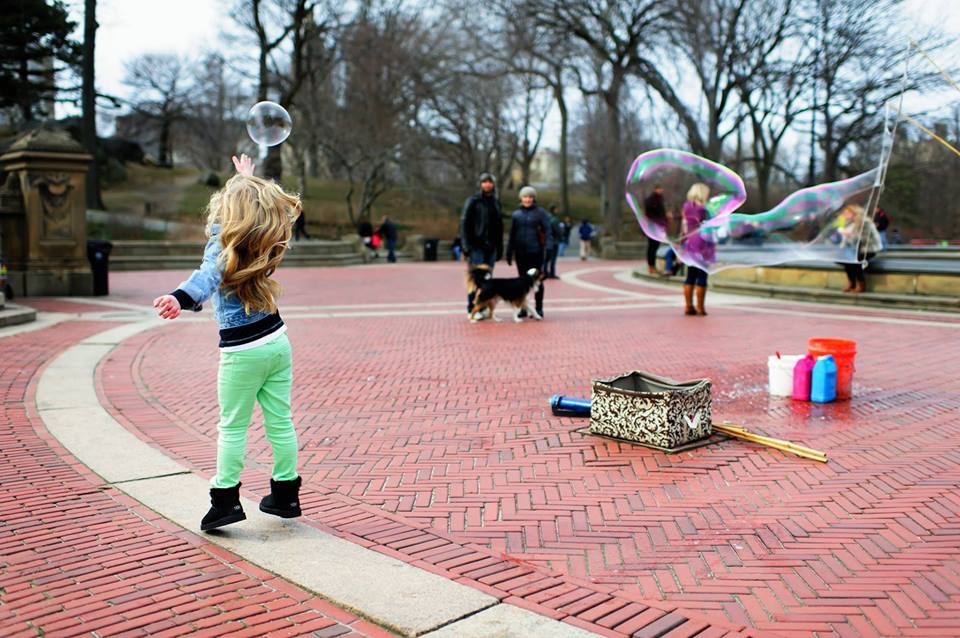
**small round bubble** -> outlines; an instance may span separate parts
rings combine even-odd
[[[289,136],[292,129],[292,121],[290,115],[283,107],[276,103],[268,101],[263,101],[254,105],[249,111],[246,122],[247,131],[251,139],[260,146],[274,146],[283,142]]]

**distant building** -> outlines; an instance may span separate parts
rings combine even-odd
[[[561,171],[560,166],[560,153],[550,149],[546,149],[537,152],[534,157],[530,169],[530,184],[539,188],[553,189],[559,188]],[[510,174],[515,184],[520,184],[521,176],[520,168],[516,166]],[[573,169],[572,162],[568,162],[568,181],[572,182]]]

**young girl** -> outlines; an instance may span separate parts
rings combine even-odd
[[[266,435],[272,447],[274,461],[270,494],[261,500],[260,511],[286,518],[300,516],[299,495],[301,480],[296,470],[298,445],[291,417],[290,400],[292,380],[291,348],[276,303],[281,287],[269,278],[279,264],[291,238],[293,223],[302,210],[300,200],[271,182],[253,176],[253,162],[244,154],[232,160],[238,172],[209,201],[206,232],[209,237],[201,266],[171,294],[160,296],[152,302],[162,319],[175,319],[183,309],[199,310],[201,303],[212,296],[213,308],[220,330],[220,361],[218,377],[220,412],[216,475],[211,479],[211,508],[201,521],[201,530],[210,530],[246,519],[239,500],[240,474],[243,466],[246,435],[256,400],[262,407]]]
[[[704,266],[714,263],[716,248],[715,244],[699,232],[701,224],[708,219],[706,204],[709,198],[709,186],[699,182],[692,185],[688,191],[686,200],[682,208],[682,243],[688,256]],[[707,315],[704,305],[708,279],[707,271],[688,263],[686,277],[683,288],[686,315]],[[696,308],[693,304],[694,289],[696,293]]]

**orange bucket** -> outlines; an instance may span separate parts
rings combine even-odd
[[[837,399],[850,399],[852,395],[852,379],[855,368],[854,363],[856,351],[856,342],[852,340],[825,338],[811,338],[808,342],[808,351],[814,358],[826,355],[832,355],[837,367]]]

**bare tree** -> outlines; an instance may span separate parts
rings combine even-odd
[[[483,77],[453,73],[435,77],[431,89],[418,115],[419,125],[424,132],[435,156],[443,159],[453,166],[464,187],[474,187],[479,173],[490,172],[496,176],[499,184],[507,184],[519,144],[519,137],[506,111],[506,105],[513,92],[510,79],[505,76]]]
[[[84,9],[84,32],[81,61],[82,87],[81,92],[82,114],[81,126],[83,143],[87,151],[94,159],[89,168],[86,177],[86,204],[88,208],[103,208],[99,182],[97,129],[96,122],[95,49],[96,31],[98,27],[96,19],[96,0],[85,0]]]
[[[723,160],[724,141],[739,128],[737,96],[740,79],[750,77],[766,68],[772,53],[778,50],[788,31],[793,0],[704,0],[696,3],[678,0],[669,18],[672,45],[666,49],[666,55],[676,55],[685,63],[682,67],[651,55],[639,60],[637,73],[675,112],[686,130],[691,150],[716,161]],[[681,74],[686,66],[692,70],[700,89],[700,99],[694,104],[685,103],[666,79],[661,69],[672,67]],[[705,122],[698,114],[705,113]]]
[[[557,107],[560,118],[559,161],[560,205],[563,211],[569,211],[569,142],[570,114],[565,91],[575,80],[573,76],[577,56],[582,53],[572,42],[558,38],[556,32],[540,24],[535,17],[525,13],[523,5],[510,0],[495,0],[491,3],[492,13],[479,18],[487,36],[480,38],[479,46],[483,57],[497,60],[495,72],[533,77],[549,91]],[[476,11],[460,6],[460,11],[465,15],[476,16]]]
[[[321,145],[332,168],[348,180],[349,187],[346,196],[347,211],[351,224],[370,216],[373,205],[397,176],[411,137],[411,123],[415,122],[422,97],[420,75],[434,56],[438,30],[424,22],[416,13],[404,10],[397,5],[365,1],[353,21],[342,30],[339,40],[340,57],[334,85],[335,103],[322,124]]]
[[[241,0],[234,15],[236,20],[254,34],[258,47],[256,100],[263,101],[271,98],[285,108],[290,109],[305,79],[308,67],[305,52],[310,42],[330,30],[339,18],[339,12],[332,0]],[[269,148],[263,171],[267,177],[279,181],[282,176],[282,143]]]
[[[564,2],[560,0],[524,0],[521,11],[552,32],[556,41],[572,40],[583,46],[591,55],[588,65],[600,72],[585,74],[590,85],[581,81],[580,88],[587,95],[595,94],[601,96],[606,112],[609,167],[605,175],[604,204],[607,232],[615,237],[619,235],[627,158],[623,154],[621,123],[621,99],[629,78],[645,63],[644,50],[654,46],[662,37],[664,22],[670,7],[665,0],[599,0],[591,2]]]
[[[327,117],[335,110],[334,87],[331,71],[335,68],[337,51],[337,29],[314,30],[311,37],[306,40],[303,54],[304,76],[303,85],[294,100],[291,114],[298,125],[298,135],[292,140],[288,140],[288,144],[294,148],[300,183],[299,187],[301,195],[307,194],[307,177],[320,177],[321,167],[321,143]]]
[[[804,99],[809,87],[803,67],[789,62],[773,64],[743,79],[740,89],[741,99],[751,134],[750,143],[750,155],[740,159],[749,162],[753,167],[760,200],[759,207],[764,210],[769,206],[771,185],[776,170],[784,176],[793,177],[791,169],[781,164],[779,156],[781,147],[788,133],[795,132],[797,120],[809,107],[809,103]],[[801,182],[795,179],[797,186]]]
[[[133,111],[147,122],[154,131],[158,147],[158,165],[172,167],[173,157],[173,138],[174,126],[185,118],[188,101],[187,79],[185,63],[180,57],[170,54],[144,54],[127,64],[127,75],[124,82],[133,89],[136,99],[130,104]]]
[[[518,104],[516,108],[518,115],[515,119],[518,124],[517,128],[518,138],[516,161],[520,170],[520,180],[522,184],[529,184],[531,177],[531,166],[540,146],[549,109],[549,95],[545,101],[542,94],[543,87],[537,84],[535,76],[524,74],[518,79],[520,93],[515,100]]]
[[[817,79],[821,101],[818,111],[824,124],[817,137],[823,154],[822,180],[833,181],[850,169],[844,159],[856,146],[875,138],[882,132],[884,107],[903,91],[922,91],[941,84],[942,80],[936,71],[916,67],[904,78],[905,62],[915,53],[906,46],[906,40],[895,37],[903,0],[878,0],[866,3],[856,0],[821,0],[818,4],[820,12],[811,15],[811,27],[817,31],[821,42],[819,71]],[[950,45],[952,41],[931,30],[923,34],[915,34],[915,39],[923,44],[925,52],[934,53]]]
[[[776,170],[784,176],[795,179],[791,170],[780,162],[779,155],[782,144],[790,132],[796,133],[797,119],[811,108],[807,97],[811,84],[812,59],[816,54],[816,40],[800,28],[801,22],[795,15],[795,3],[790,0],[759,0],[742,7],[737,17],[736,34],[731,44],[732,51],[725,73],[731,79],[738,98],[741,115],[734,122],[738,136],[738,162],[748,161],[752,166],[760,197],[759,207],[764,210],[769,204],[771,184]],[[742,150],[741,124],[745,119],[750,131],[750,155],[744,158]],[[721,143],[725,136],[715,136]]]
[[[241,83],[230,70],[223,56],[218,53],[208,53],[196,63],[192,79],[195,89],[191,92],[192,98],[184,117],[182,129],[184,134],[178,137],[179,145],[199,167],[216,171],[228,166],[230,155],[236,152],[239,140],[237,136],[242,124],[249,98]]]

